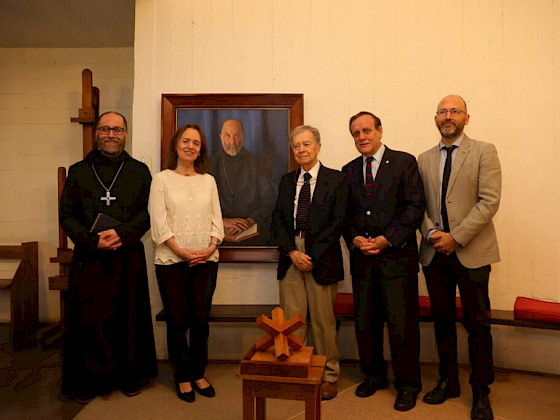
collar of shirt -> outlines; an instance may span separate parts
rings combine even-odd
[[[373,179],[374,181],[381,161],[386,148],[384,144],[381,145],[381,146],[373,156],[373,159],[371,165],[371,167]],[[367,155],[362,155],[363,163],[363,177],[365,183],[366,175]]]
[[[440,163],[439,167],[440,183],[440,194],[441,192],[441,186],[445,164],[447,156],[447,152],[446,147],[449,147],[444,144],[441,139],[439,143],[440,151]],[[458,139],[454,141],[452,145],[458,146],[453,150],[452,155],[452,163],[453,165],[458,150],[461,143],[464,137],[464,132]]]
[[[311,175],[310,184],[313,185],[316,183],[320,166],[321,165],[319,161],[317,161],[313,168],[311,168],[308,172]],[[298,185],[303,184],[304,180],[304,175],[306,172],[302,167],[297,181]]]
[[[455,140],[452,144],[453,145],[457,146],[458,149],[460,145],[463,140],[464,136],[464,133],[462,133],[460,137]],[[449,147],[442,141],[444,140],[440,140],[439,144],[440,150],[445,149],[443,148]]]

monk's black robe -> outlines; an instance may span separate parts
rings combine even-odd
[[[224,245],[269,245],[272,212],[274,208],[277,193],[265,169],[259,163],[258,159],[244,148],[235,156],[228,155],[221,147],[220,150],[211,157],[209,173],[214,176],[218,189],[222,214],[223,218],[251,218],[258,223],[260,235],[256,237],[235,244],[224,239]]]
[[[74,244],[74,254],[70,271],[63,358],[62,393],[73,396],[102,394],[118,388],[128,391],[136,390],[146,384],[157,375],[157,369],[144,248],[141,239],[150,226],[147,208],[151,179],[150,173],[146,165],[132,158],[125,151],[117,159],[108,159],[95,149],[83,160],[70,167],[60,204],[60,220],[63,228]],[[98,235],[89,231],[97,216],[101,212],[121,222],[115,229],[124,244],[117,250],[97,250]],[[106,192],[94,173],[92,164],[104,185],[109,189],[120,165],[125,162],[110,191],[110,196],[117,198],[108,205],[99,198],[106,197]]]

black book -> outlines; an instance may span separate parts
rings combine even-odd
[[[100,212],[97,216],[90,230],[90,233],[97,233],[109,229],[113,229],[122,224],[123,223],[105,214]]]

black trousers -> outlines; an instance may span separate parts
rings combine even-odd
[[[355,309],[355,324],[361,368],[365,375],[384,380],[387,376],[387,364],[383,357],[384,324],[387,320],[392,362],[395,378],[394,384],[397,389],[406,388],[419,391],[421,387],[421,379],[419,358],[420,352],[420,341],[418,311],[418,282],[417,273],[410,273],[404,277],[386,277],[379,271],[379,259],[375,257],[365,257],[361,257],[359,262],[361,266],[359,275],[353,274],[352,280]]]
[[[488,291],[489,276],[491,269],[489,265],[474,269],[469,269],[462,265],[454,252],[450,257],[437,252],[431,263],[423,268],[430,297],[434,319],[435,333],[440,361],[439,371],[440,377],[449,379],[451,386],[458,386],[457,343],[457,337],[455,320],[456,304],[456,286],[458,286],[464,315],[463,323],[468,334],[469,357],[471,366],[470,383],[473,388],[487,389],[494,379],[492,355],[492,345],[491,327],[488,313],[490,309],[490,303]]]
[[[213,294],[215,290],[218,266],[218,262],[208,262],[189,267],[188,262],[181,262],[170,265],[156,265],[156,274],[164,309],[167,326],[167,339],[169,359],[174,369],[174,376],[176,383],[191,382],[202,378],[208,363],[208,347],[209,325],[208,320]],[[188,341],[186,335],[188,331],[189,335]]]

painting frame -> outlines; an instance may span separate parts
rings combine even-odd
[[[179,113],[183,110],[286,110],[288,131],[286,134],[287,162],[288,171],[294,170],[297,166],[289,149],[288,140],[288,134],[296,127],[303,124],[303,94],[233,94],[162,94],[161,105],[161,171],[167,168],[166,154],[172,136],[177,128]],[[279,255],[278,248],[273,246],[220,246],[220,262],[235,263],[273,263],[278,261]]]

